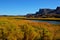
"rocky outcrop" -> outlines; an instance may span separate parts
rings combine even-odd
[[[57,9],[39,9],[39,11],[34,14],[25,15],[28,17],[34,17],[41,18],[39,17],[46,18],[50,18],[55,17],[56,18],[60,18],[60,7],[55,8]]]

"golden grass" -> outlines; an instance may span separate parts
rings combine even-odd
[[[54,39],[60,39],[60,23],[59,25],[55,25],[45,22],[34,22],[27,20],[16,20],[12,18],[8,17],[1,17],[0,20],[0,40],[54,40],[52,39],[56,40]]]
[[[24,19],[35,20],[59,20],[60,22],[60,18],[26,18]]]
[[[60,18],[29,18],[25,17],[21,16],[23,17],[19,16],[12,16],[14,17],[6,16],[8,17],[1,16],[1,18],[5,18],[14,19],[21,19],[32,20],[54,20],[52,21],[56,20],[60,21]]]

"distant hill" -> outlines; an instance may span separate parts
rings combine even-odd
[[[39,18],[54,18],[52,17],[56,18],[60,18],[60,7],[55,8],[57,9],[39,9],[39,11],[33,14],[27,14],[26,17],[30,17]]]

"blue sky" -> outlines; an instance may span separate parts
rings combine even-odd
[[[58,6],[60,6],[60,0],[0,0],[0,15],[24,15],[28,13],[34,13],[40,9],[41,8],[49,8],[54,9]]]

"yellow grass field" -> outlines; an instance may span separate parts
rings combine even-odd
[[[15,19],[11,17],[12,18],[8,17],[0,17],[0,40],[60,40],[60,24],[55,25],[57,24],[52,24],[45,22],[33,22],[29,20],[19,20],[21,19],[17,20]]]
[[[56,21],[54,20],[60,21],[60,18],[29,18],[25,17],[21,16],[23,17],[19,16],[9,16],[3,17],[5,16],[0,16],[2,18],[7,18],[11,19],[9,18],[14,19],[15,18],[16,19],[20,19],[31,20],[51,20]]]
[[[59,22],[60,18],[26,18],[24,19],[35,20],[58,20]]]

